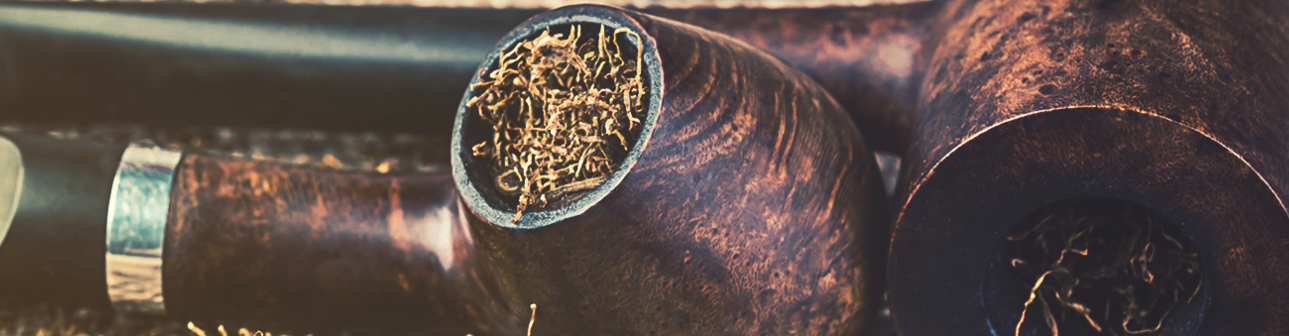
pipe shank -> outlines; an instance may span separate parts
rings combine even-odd
[[[493,319],[500,315],[487,280],[476,262],[475,243],[464,222],[466,214],[458,201],[449,175],[414,175],[400,176],[322,171],[263,163],[189,155],[183,159],[176,172],[164,257],[164,277],[167,310],[172,315],[194,319],[244,322],[259,326],[291,329],[305,327],[360,331],[418,331],[483,335],[501,332],[495,326],[517,326],[521,323],[501,323]]]

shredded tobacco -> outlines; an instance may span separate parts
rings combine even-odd
[[[641,116],[648,104],[639,52],[628,36],[640,36],[624,28],[609,32],[603,25],[581,24],[547,28],[537,36],[522,41],[503,53],[494,67],[481,71],[479,83],[473,87],[476,93],[466,104],[494,129],[491,139],[472,146],[473,156],[490,159],[495,186],[505,195],[516,198],[516,213],[511,222],[517,222],[524,212],[576,199],[580,192],[599,186],[621,163],[642,126]],[[584,33],[583,28],[595,29],[599,31]]]
[[[1179,306],[1193,300],[1198,293],[1203,279],[1197,255],[1174,234],[1167,232],[1163,221],[1147,209],[1134,206],[1109,207],[1104,204],[1083,204],[1099,207],[1091,213],[1078,206],[1062,208],[1044,217],[1031,227],[1014,229],[1005,237],[1013,250],[1009,263],[1022,277],[1029,295],[1015,329],[1015,336],[1021,335],[1021,326],[1028,321],[1042,319],[1053,336],[1058,335],[1062,324],[1085,323],[1099,335],[1136,335],[1153,333],[1160,330],[1165,319]],[[1035,310],[1041,310],[1041,318],[1035,318]]]

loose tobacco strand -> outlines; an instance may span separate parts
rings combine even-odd
[[[1028,289],[1029,295],[1015,329],[1015,335],[1019,336],[1029,307],[1037,300],[1042,307],[1044,319],[1054,336],[1058,333],[1057,319],[1052,312],[1066,309],[1074,311],[1096,332],[1114,335],[1131,335],[1151,333],[1161,330],[1164,320],[1180,305],[1194,299],[1203,281],[1196,254],[1188,251],[1182,243],[1168,234],[1147,213],[1126,211],[1118,214],[1090,216],[1073,212],[1049,215],[1027,230],[1007,235],[1006,240],[1016,245],[1018,258],[1011,259],[1009,263],[1014,268],[1035,265],[1036,279]],[[1103,310],[1099,315],[1084,303],[1104,301],[1104,305],[1092,305]]]
[[[480,118],[492,124],[494,133],[490,140],[472,146],[472,155],[491,159],[495,183],[502,193],[517,197],[516,215],[510,220],[515,223],[529,207],[542,207],[554,202],[567,202],[576,192],[598,187],[624,158],[641,125],[639,115],[643,113],[646,99],[639,52],[625,58],[621,40],[631,36],[639,41],[640,35],[626,29],[618,29],[607,35],[603,25],[572,25],[556,28],[564,33],[553,33],[549,27],[535,37],[521,41],[502,55],[495,70],[480,72],[480,84],[473,86],[479,93],[467,101],[467,108],[475,108]],[[583,27],[598,26],[598,35],[583,36]]]

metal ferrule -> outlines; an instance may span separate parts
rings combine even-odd
[[[133,312],[163,314],[165,310],[162,281],[162,253],[174,171],[182,156],[181,151],[159,147],[149,142],[135,142],[125,150],[113,182],[107,217],[106,270],[108,293],[114,308],[119,312]]]

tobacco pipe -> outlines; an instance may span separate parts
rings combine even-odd
[[[75,250],[106,253],[107,289],[111,304],[120,311],[164,313],[181,318],[235,322],[250,326],[375,332],[495,335],[522,334],[531,315],[541,332],[555,334],[686,333],[852,334],[870,326],[882,288],[880,273],[888,211],[871,150],[838,104],[804,74],[777,59],[727,36],[641,13],[596,6],[572,6],[537,15],[509,33],[485,59],[482,71],[496,68],[500,54],[553,25],[598,25],[631,33],[649,99],[639,131],[624,160],[602,183],[565,204],[516,215],[516,206],[501,198],[470,147],[490,130],[468,106],[480,82],[477,77],[460,103],[453,134],[452,175],[343,173],[187,153],[141,144],[99,148],[90,153],[66,152],[79,160],[120,161],[111,184],[87,174],[97,207],[107,209],[104,251],[91,244]],[[46,267],[63,276],[56,283],[93,283],[102,279],[75,272],[104,256],[36,266],[27,264],[5,268],[4,260],[32,259],[33,251],[0,242],[0,275]],[[21,162],[31,178],[56,174],[25,154],[36,150],[71,151],[54,139],[41,150],[35,141],[13,135],[17,150],[2,162]],[[46,224],[27,219],[26,200],[56,188],[21,189],[12,233]],[[32,284],[23,290],[37,296],[61,286]],[[92,216],[75,222],[93,231]],[[48,232],[25,239],[47,242]]]
[[[889,301],[900,335],[1005,335],[1096,334],[1075,308],[1063,310],[1070,319],[1060,320],[1061,311],[1043,312],[1034,296],[1054,297],[1039,290],[1045,279],[1007,280],[1008,273],[1027,267],[1000,257],[1020,222],[1066,201],[1101,203],[1088,212],[1120,206],[1142,208],[1170,224],[1177,246],[1188,245],[1197,257],[1202,284],[1159,323],[1157,335],[1280,335],[1288,332],[1289,294],[1283,288],[1289,233],[1285,205],[1288,133],[1283,130],[1289,110],[1287,67],[1289,56],[1289,7],[1282,1],[954,1],[945,5],[937,26],[917,62],[922,77],[918,97],[919,117],[896,198],[898,206],[888,265]],[[1107,316],[1116,325],[1098,324],[1104,335],[1126,318]],[[1064,256],[1074,258],[1097,251],[1065,249]],[[1100,308],[1091,304],[1088,321],[1102,318]]]
[[[15,123],[115,123],[128,122],[167,126],[241,126],[416,133],[439,137],[447,144],[460,88],[468,84],[479,61],[507,31],[540,11],[506,9],[156,3],[0,3],[0,75],[0,118]],[[877,151],[903,153],[916,97],[912,61],[939,3],[920,3],[852,8],[757,9],[682,9],[648,8],[641,11],[693,24],[735,37],[764,50],[809,74],[842,104]]]

